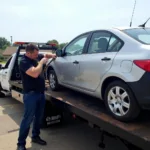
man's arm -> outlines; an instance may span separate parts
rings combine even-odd
[[[27,74],[32,77],[35,78],[37,78],[40,74],[42,71],[43,64],[41,63],[40,63],[36,66],[38,67],[33,67],[33,66],[26,71],[26,75]]]
[[[43,64],[45,64],[49,58],[56,58],[56,54],[48,53],[44,55],[39,55],[39,59],[41,59],[37,67],[31,66],[33,67],[31,67],[25,71],[27,75],[28,74],[30,76],[34,77],[32,78],[37,78],[40,74],[41,73],[43,68]]]
[[[56,54],[48,53],[47,53],[43,56],[46,58],[56,58]]]
[[[44,64],[47,62],[47,58],[42,58],[38,65],[37,66],[37,67],[32,66],[26,62],[22,62],[20,65],[20,67],[25,73],[34,78],[37,78],[40,74],[41,73],[43,68],[43,64]]]
[[[43,57],[44,59],[44,57],[48,59],[52,58],[56,58],[57,57],[56,54],[48,53],[44,54],[39,54],[38,57],[39,62]]]

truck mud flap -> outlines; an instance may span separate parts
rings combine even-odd
[[[62,111],[55,107],[50,101],[46,101],[45,109],[44,114],[42,121],[41,128],[45,128],[55,124],[62,123],[63,118],[63,114]]]

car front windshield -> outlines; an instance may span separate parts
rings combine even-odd
[[[126,29],[122,31],[125,33],[136,40],[144,44],[148,44],[149,46],[150,42],[150,28],[136,28],[132,29]]]

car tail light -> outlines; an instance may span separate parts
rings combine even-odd
[[[134,63],[135,64],[142,69],[148,72],[150,72],[150,60],[135,60],[133,61]]]

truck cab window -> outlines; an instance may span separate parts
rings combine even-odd
[[[20,61],[21,61],[23,55],[19,55],[18,57],[18,61],[17,65],[19,66],[20,65]]]

